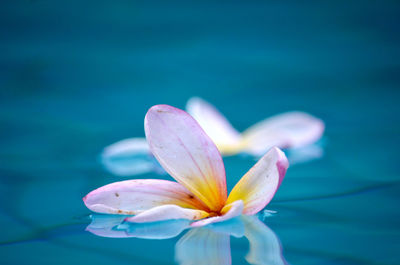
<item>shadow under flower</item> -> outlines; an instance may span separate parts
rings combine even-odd
[[[249,242],[249,251],[245,258],[249,264],[257,265],[272,264],[272,265],[287,264],[282,254],[282,247],[277,235],[256,216],[250,216],[244,215],[230,220],[226,222],[209,225],[204,227],[194,228],[190,228],[190,221],[181,219],[149,223],[134,223],[124,222],[125,216],[107,215],[95,214],[91,216],[92,221],[86,230],[98,236],[116,238],[127,238],[132,237],[146,239],[166,239],[173,238],[181,234],[184,230],[189,229],[179,240],[175,246],[175,259],[178,264],[185,265],[206,265],[210,264],[221,265],[227,265],[232,264],[230,240],[230,235],[239,238],[246,237]]]

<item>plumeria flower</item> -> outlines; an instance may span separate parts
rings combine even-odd
[[[230,240],[230,236],[238,238],[246,237],[249,242],[249,251],[245,258],[248,263],[256,265],[263,264],[287,264],[282,254],[282,247],[278,236],[256,216],[251,216],[243,215],[227,222],[215,224],[205,227],[191,228],[188,220],[172,220],[160,222],[137,224],[124,222],[123,218],[113,215],[95,215],[91,215],[92,221],[86,230],[98,236],[113,238],[130,238],[153,239],[167,239],[176,237],[188,228],[188,230],[178,241],[175,246],[175,260],[180,264],[228,265],[232,263]]]
[[[151,151],[160,164],[177,182],[165,180],[147,179],[121,181],[104,186],[93,191],[83,198],[85,205],[94,212],[110,214],[134,215],[125,219],[125,221],[138,223],[177,219],[195,220],[190,226],[203,226],[211,223],[224,221],[243,214],[252,215],[260,211],[270,202],[281,183],[288,167],[288,161],[284,153],[276,147],[271,148],[241,179],[227,197],[227,192],[225,170],[222,158],[216,146],[210,138],[190,115],[183,111],[167,105],[156,105],[149,110],[145,118],[145,133]]]
[[[199,98],[195,97],[189,100],[186,107],[188,112],[201,126],[214,142],[223,155],[231,155],[239,153],[247,153],[258,157],[262,155],[273,146],[281,148],[300,148],[311,144],[317,141],[322,137],[324,130],[324,125],[323,121],[306,113],[297,111],[282,113],[264,120],[250,127],[242,133],[239,133],[219,111],[209,103]]]
[[[289,112],[277,115],[260,122],[240,134],[215,107],[200,98],[194,97],[189,100],[186,107],[187,111],[194,117],[204,130],[217,146],[222,155],[231,155],[239,153],[246,153],[254,156],[258,158],[265,154],[271,147],[275,146],[288,149],[288,156],[291,164],[304,162],[319,158],[323,155],[323,150],[319,145],[313,144],[321,138],[324,130],[324,124],[321,120],[303,112]],[[128,138],[115,143],[105,148],[101,155],[101,159],[102,163],[106,169],[115,175],[120,176],[129,176],[151,172],[161,174],[165,173],[153,156],[145,138]]]

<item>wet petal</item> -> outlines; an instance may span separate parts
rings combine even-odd
[[[165,172],[151,153],[149,147],[145,138],[130,138],[128,139],[122,140],[104,148],[104,149],[101,155],[101,161],[105,168],[113,174],[119,176],[129,176],[151,172],[155,172],[161,174]]]
[[[136,180],[130,180],[112,183],[99,188],[91,192],[85,197],[83,199],[86,206],[91,210],[98,213],[119,214],[124,214],[133,215],[160,205],[173,204],[186,208],[201,209],[206,209],[206,206],[184,187],[178,183],[172,181],[147,179],[138,179]]]
[[[204,228],[195,228],[186,233],[177,243],[175,249],[175,257],[177,262],[182,265],[231,265],[230,235],[220,234]]]
[[[258,265],[262,265],[266,264],[270,265],[280,265],[287,264],[282,254],[282,247],[279,239],[276,234],[255,216],[242,216],[241,218],[244,223],[245,227],[245,235],[249,242],[250,249],[249,253],[245,257],[249,264]]]
[[[188,112],[201,126],[207,134],[214,142],[217,146],[221,153],[235,153],[239,151],[238,147],[240,143],[241,137],[240,133],[235,129],[233,127],[225,117],[213,106],[207,102],[197,97],[192,97],[187,103],[186,108]]]
[[[228,197],[227,204],[239,200],[243,200],[244,204],[244,214],[252,215],[260,211],[270,202],[281,183],[288,167],[288,161],[284,153],[278,148],[274,147],[253,166],[242,178],[235,186]]]
[[[128,222],[134,222],[138,223],[149,222],[161,221],[175,219],[179,219],[198,220],[207,217],[209,214],[206,212],[201,210],[189,209],[184,208],[174,205],[161,205],[163,206],[158,206],[145,211],[135,216],[124,219]]]
[[[288,112],[271,117],[252,126],[243,133],[243,139],[244,151],[257,155],[263,155],[267,150],[273,146],[281,148],[301,147],[315,142],[320,139],[324,131],[324,125],[323,121],[304,112]]]
[[[243,201],[240,200],[236,201],[226,205],[221,211],[222,215],[218,216],[212,217],[195,222],[190,225],[193,227],[199,227],[209,225],[207,224],[222,222],[233,218],[238,216],[242,214],[244,205],[243,206]]]
[[[216,146],[199,125],[190,115],[183,111],[167,105],[158,105],[151,108],[148,112],[145,119],[145,126],[146,136],[153,154],[168,173],[205,203],[211,210],[218,211],[224,206],[226,199],[226,182],[225,171],[221,156]]]

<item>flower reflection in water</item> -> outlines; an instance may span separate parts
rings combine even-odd
[[[227,264],[231,264],[230,236],[229,234],[219,233],[206,228],[196,228],[187,232],[177,243],[175,249],[175,258],[178,263],[182,265],[192,265],[199,264],[197,265],[219,264],[223,265]]]
[[[121,238],[125,238],[132,237],[146,239],[164,239],[173,238],[181,234],[184,230],[189,229],[180,239],[175,246],[175,258],[178,264],[183,265],[207,265],[211,264],[220,265],[228,265],[232,263],[231,256],[230,235],[239,238],[246,237],[249,242],[249,251],[245,258],[249,264],[260,265],[269,264],[274,265],[283,264],[287,264],[282,254],[282,248],[279,240],[277,236],[274,232],[255,216],[249,216],[243,215],[226,222],[220,223],[198,228],[191,228],[189,220],[173,220],[149,223],[132,223],[124,222],[124,217],[119,216],[101,215],[91,215],[92,221],[86,230],[98,236],[104,237]]]

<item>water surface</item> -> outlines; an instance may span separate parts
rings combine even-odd
[[[313,1],[302,3],[295,1],[220,1],[183,2],[171,1],[62,2],[41,0],[31,1],[20,0],[0,3],[0,49],[0,223],[2,227],[0,239],[0,264],[186,264],[188,256],[193,258],[192,264],[201,264],[200,256],[213,265],[209,258],[218,257],[215,263],[229,263],[229,252],[233,264],[265,264],[272,255],[275,263],[308,264],[399,264],[400,214],[398,208],[400,185],[398,155],[400,124],[398,112],[400,59],[399,4],[395,1]],[[250,242],[247,236],[239,236],[245,225],[199,230],[184,229],[177,236],[164,239],[119,238],[101,237],[85,230],[91,222],[90,213],[83,205],[81,198],[96,187],[127,178],[114,176],[105,170],[99,162],[99,155],[103,147],[124,138],[143,135],[143,117],[150,106],[162,103],[182,108],[191,96],[201,96],[218,107],[238,130],[242,130],[268,116],[290,110],[308,111],[326,121],[326,133],[322,142],[323,156],[319,159],[291,165],[280,189],[267,209],[277,213],[258,216],[262,246],[264,257],[249,251]],[[224,158],[229,188],[256,162],[250,157],[235,156]],[[151,173],[135,176],[141,178],[170,178]],[[282,249],[283,256],[276,255]]]

